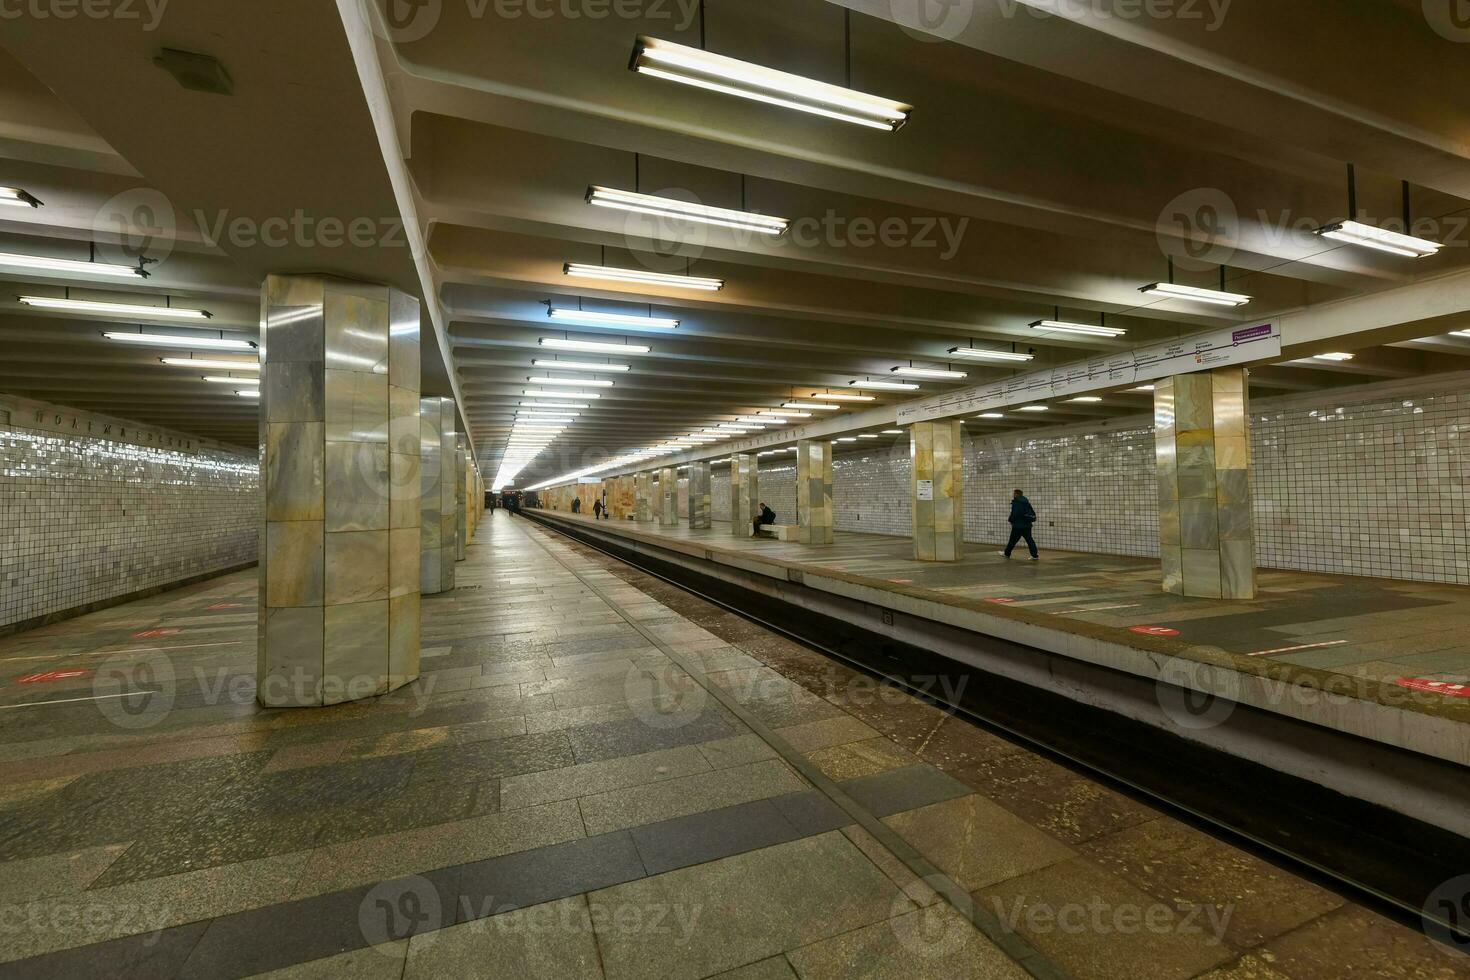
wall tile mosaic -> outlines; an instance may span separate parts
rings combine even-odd
[[[259,467],[257,457],[189,436],[0,394],[0,628],[256,561],[260,523]]]

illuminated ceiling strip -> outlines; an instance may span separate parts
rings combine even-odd
[[[1056,320],[1038,320],[1029,325],[1033,329],[1060,332],[1091,336],[1110,337],[1117,337],[1126,334],[1126,329],[1098,325]]]
[[[147,277],[145,272],[139,267],[110,263],[93,262],[85,260],[64,259],[13,253],[0,253],[0,266],[58,272],[66,272],[84,275],[94,275],[118,278]]]
[[[592,205],[664,218],[692,221],[712,226],[780,236],[790,224],[789,219],[759,214],[753,212],[712,207],[706,205],[599,186],[590,186],[586,195],[587,202]]]
[[[136,343],[184,348],[241,350],[256,350],[256,345],[252,342],[214,337],[175,336],[143,333],[113,332],[104,332],[103,336],[111,340]]]
[[[585,371],[592,372],[625,372],[630,370],[630,366],[625,364],[603,363],[546,359],[533,359],[533,366],[544,369],[551,370]]]
[[[891,369],[897,375],[932,379],[955,380],[967,378],[966,372],[941,369],[914,367],[908,364]]]
[[[563,338],[542,338],[538,341],[541,346],[556,349],[615,354],[646,354],[650,352],[650,347],[631,344],[578,340]]]
[[[676,329],[679,325],[681,320],[674,318],[599,312],[552,307],[547,310],[551,319],[581,323],[586,325],[628,327],[647,329]]]
[[[980,360],[1014,362],[1023,362],[1030,361],[1034,358],[1033,354],[977,348],[968,348],[957,347],[949,349],[949,353],[956,358],[962,358]]]
[[[573,277],[634,283],[642,285],[654,285],[705,291],[720,291],[726,283],[723,279],[687,275],[662,273],[644,270],[573,263],[565,263],[564,274]]]
[[[1249,295],[1170,283],[1154,283],[1140,288],[1140,291],[1146,294],[1223,306],[1236,307],[1248,304],[1254,298]]]
[[[18,296],[18,303],[39,308],[85,313],[116,315],[152,319],[175,319],[202,320],[211,318],[212,314],[206,310],[83,300],[76,300],[67,298],[34,296]]]
[[[1369,248],[1408,258],[1421,258],[1436,255],[1443,246],[1439,243],[1349,220],[1332,224],[1315,232],[1322,237]]]

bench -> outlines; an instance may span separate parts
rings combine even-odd
[[[793,525],[772,524],[760,526],[760,536],[774,538],[781,541],[792,541],[797,539],[798,525]]]

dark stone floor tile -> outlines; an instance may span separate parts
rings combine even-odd
[[[970,788],[947,774],[928,765],[913,765],[898,769],[845,781],[839,784],[853,799],[875,816],[883,817],[965,795],[971,792]]]
[[[107,978],[111,980],[155,980],[175,976],[207,929],[209,922],[196,922],[153,933],[146,933],[56,952],[36,957],[0,964],[0,980],[78,980],[82,978]]]
[[[575,761],[565,732],[548,732],[493,739],[421,751],[402,757],[413,761],[411,787],[439,780],[476,781],[569,766]]]
[[[459,895],[455,921],[463,922],[576,895],[645,877],[645,866],[628,832],[617,832],[556,844],[460,866],[457,870],[456,889]]]
[[[663,821],[635,828],[631,833],[650,875],[678,868],[698,864],[808,836],[796,826],[769,799],[752,802]]]
[[[838,829],[853,823],[853,818],[821,792],[813,789],[772,798],[770,802],[788,819],[803,837]]]
[[[705,711],[683,724],[672,727],[654,727],[641,719],[635,718],[580,727],[567,732],[577,764],[645,753],[672,747],[734,736],[741,733],[725,717],[722,711],[708,706]]]

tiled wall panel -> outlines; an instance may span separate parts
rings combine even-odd
[[[9,396],[0,396],[0,628],[255,561],[260,513],[258,460],[190,437]]]

